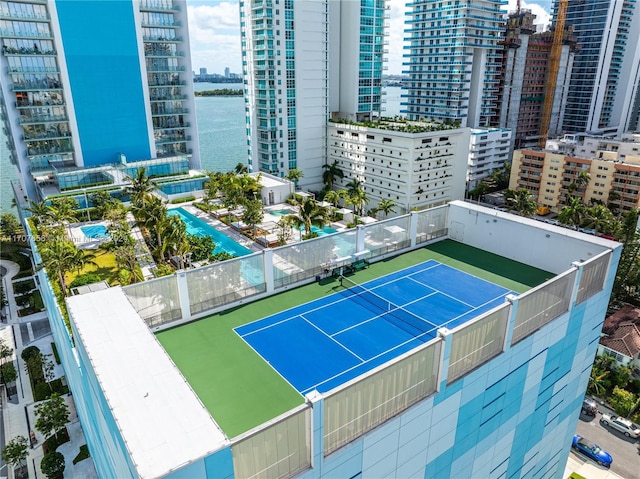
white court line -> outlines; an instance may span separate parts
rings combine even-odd
[[[344,345],[335,339],[320,328],[314,324],[302,315],[300,315],[301,318],[319,331],[334,342],[350,353],[357,358],[358,358],[362,363],[367,362],[359,356]]]
[[[302,391],[303,395],[312,390],[317,389],[317,387],[330,381],[354,369],[370,362],[411,342],[417,340],[423,341],[420,339],[428,333],[432,331],[432,330],[424,333],[418,336],[416,336],[376,355],[364,361],[361,364],[353,366],[338,373],[333,376],[326,379]],[[424,344],[425,340],[421,343]]]
[[[258,356],[260,358],[270,366],[276,373],[278,375],[288,384],[296,391],[302,394],[278,369],[272,365],[270,361],[250,344],[247,340],[243,337],[239,335],[239,336],[249,348],[253,350]]]

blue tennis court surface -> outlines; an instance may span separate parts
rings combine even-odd
[[[239,327],[234,330],[295,388],[302,394],[315,390],[325,392],[436,337],[437,329],[441,327],[453,328],[503,303],[506,295],[514,292],[436,261],[430,261],[357,285],[345,278],[342,289],[339,285],[334,294]]]

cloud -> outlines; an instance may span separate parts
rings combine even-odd
[[[241,49],[239,19],[239,3],[230,1],[208,0],[189,0],[188,11],[192,65],[196,73],[201,68],[207,68],[209,73],[223,73],[226,66],[234,73],[241,73]],[[389,74],[401,74],[403,67],[404,39],[406,0],[388,0],[390,11],[388,45],[387,65]],[[550,12],[551,0],[527,1],[521,0],[521,8],[531,10],[536,16],[535,22],[540,32],[549,25],[551,20]],[[504,12],[515,11],[517,0],[510,0]]]
[[[405,4],[407,0],[389,0],[388,4],[390,7],[389,32],[388,40],[389,44],[387,48],[389,51],[387,58],[388,74],[401,74],[403,69],[402,65],[403,59],[404,36],[405,20],[404,14],[406,9]]]
[[[239,4],[225,1],[216,4],[208,3],[196,5],[188,5],[189,32],[190,38],[192,67],[197,73],[202,68],[207,68],[208,73],[216,73],[223,74],[225,67],[229,67],[232,73],[241,73],[241,50],[239,16]]]
[[[538,25],[538,32],[545,31],[551,23],[551,16],[550,12],[551,4],[551,0],[542,0],[538,2],[528,2],[521,0],[521,10],[530,10],[536,17],[534,24]],[[509,0],[507,8],[507,12],[516,11],[517,5],[517,0]]]

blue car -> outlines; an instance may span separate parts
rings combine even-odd
[[[591,442],[579,435],[574,435],[572,445],[573,449],[585,455],[602,466],[609,468],[612,463],[612,458],[610,454],[602,449],[597,445]]]

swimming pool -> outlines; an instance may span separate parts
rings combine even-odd
[[[99,224],[97,225],[83,226],[80,228],[85,237],[93,239],[97,239],[108,238],[109,234],[105,225]]]
[[[268,210],[267,213],[277,217],[294,214],[297,212],[291,209],[281,209],[279,210]]]
[[[226,252],[238,256],[243,256],[251,254],[251,250],[241,245],[213,227],[198,218],[182,208],[168,210],[168,214],[178,216],[186,223],[187,233],[200,237],[209,236],[215,240],[215,246],[214,253]]]

